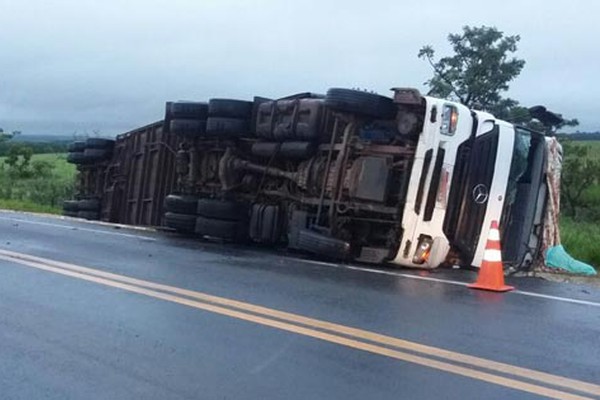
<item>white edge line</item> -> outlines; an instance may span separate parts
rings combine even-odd
[[[156,232],[156,228],[149,226],[140,226],[117,223],[95,220],[88,220],[72,217],[62,215],[43,213],[32,212],[4,209],[0,209],[0,213],[21,215],[26,216],[41,217],[54,219],[64,221],[71,221],[85,224],[111,227],[135,231]]]
[[[77,226],[67,225],[58,224],[45,222],[24,220],[24,219],[4,217],[0,216],[0,220],[4,220],[37,225],[49,226],[71,230],[76,230],[85,231],[103,234],[112,235],[135,238],[145,240],[151,241],[155,241],[158,239],[145,236],[118,232],[114,232],[108,231]]]
[[[546,299],[559,301],[577,304],[586,305],[597,307],[600,307],[600,303],[563,297],[543,294],[532,292],[516,290],[511,293],[519,294],[527,296],[542,298]]]
[[[287,257],[289,259],[305,263],[343,269],[353,270],[384,275],[400,277],[409,279],[433,282],[466,287],[468,283],[457,281],[428,277],[376,269],[311,260],[294,257]],[[0,217],[0,219],[5,220],[33,224],[57,227],[65,229],[86,231],[104,234],[128,237],[152,241],[156,241],[157,239],[145,236],[99,230],[95,229],[35,221],[30,221],[16,218]],[[596,302],[543,294],[539,293],[517,290],[511,292],[511,293],[540,298],[576,304],[600,307],[600,303]],[[108,223],[107,226],[113,226]]]
[[[403,273],[383,270],[379,270],[370,268],[325,262],[311,260],[293,257],[291,260],[312,264],[336,268],[353,270],[365,272],[398,277],[416,280],[433,282],[446,284],[466,287],[468,283],[458,281],[427,277]],[[515,290],[510,293],[539,298],[564,302],[568,303],[584,305],[596,307],[600,307],[600,303],[589,301],[550,295],[526,291]]]

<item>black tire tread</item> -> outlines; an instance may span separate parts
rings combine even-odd
[[[79,201],[77,200],[64,200],[63,203],[63,210],[66,211],[76,212],[79,211]]]
[[[336,88],[332,88],[327,91],[325,101],[325,105],[333,110],[357,114],[375,118],[388,119],[394,118],[396,113],[396,107],[392,99],[387,97],[376,94],[352,89]]]
[[[91,164],[92,162],[88,156],[87,158],[83,152],[72,152],[67,154],[67,162],[70,163],[78,165],[82,165]]]
[[[172,134],[188,137],[203,136],[206,132],[207,120],[191,119],[186,119],[180,118],[171,120],[169,124],[169,132]]]
[[[167,102],[166,107],[165,119],[188,119],[205,120],[208,115],[208,104],[205,102],[179,101],[174,102]]]
[[[250,119],[252,114],[254,103],[249,101],[230,99],[210,99],[208,105],[208,113],[209,117],[224,117],[229,118]]]
[[[198,205],[198,199],[196,196],[171,194],[165,197],[164,203],[164,207],[167,212],[182,214],[195,215]]]
[[[200,216],[229,221],[236,221],[248,219],[248,204],[230,200],[223,200],[204,198],[198,200],[196,213]]]
[[[245,136],[249,136],[250,128],[250,121],[246,119],[219,117],[210,117],[207,119],[206,132],[207,135],[213,137],[223,137],[232,138]]]
[[[91,149],[111,149],[114,147],[115,141],[116,140],[104,138],[88,138],[86,141],[86,148]]]
[[[83,200],[79,200],[77,206],[79,211],[94,211],[96,212],[100,210],[101,202],[97,199],[85,199]]]
[[[164,225],[177,231],[181,233],[193,233],[195,228],[197,216],[193,215],[184,214],[168,212],[164,214]]]
[[[200,216],[196,219],[195,233],[202,236],[208,236],[235,242],[239,242],[245,240],[248,234],[247,224],[242,221],[230,221],[208,218]]]
[[[69,143],[69,145],[67,147],[68,152],[83,152],[86,146],[86,142],[84,141],[76,141]]]
[[[101,149],[99,148],[86,148],[83,153],[84,159],[88,162],[94,162],[106,160],[112,156],[112,149],[106,148]]]

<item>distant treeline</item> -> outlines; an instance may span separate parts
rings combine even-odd
[[[0,142],[0,157],[7,156],[11,148],[16,146],[20,147],[25,146],[31,148],[34,154],[62,153],[67,152],[67,146],[72,140],[66,140],[47,142],[27,142],[27,143],[8,140],[6,141]]]
[[[563,134],[559,134],[556,136],[560,139],[564,139],[578,141],[596,141],[600,140],[600,132],[595,132],[597,133],[579,133]]]

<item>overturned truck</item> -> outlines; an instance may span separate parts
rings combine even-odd
[[[249,242],[304,251],[329,258],[434,269],[442,264],[480,266],[491,220],[500,220],[505,265],[525,269],[539,258],[544,221],[543,213],[549,198],[545,174],[550,140],[542,134],[501,121],[486,112],[471,110],[460,104],[422,95],[415,89],[393,88],[393,98],[359,90],[332,88],[324,96],[306,92],[275,100],[257,97],[252,101],[213,98],[207,102],[167,102],[164,120],[116,137],[116,141],[95,139],[73,144],[69,159],[78,165],[78,198],[65,205],[65,214],[127,224],[162,225],[183,233],[235,242]]]

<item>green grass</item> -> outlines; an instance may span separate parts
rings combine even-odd
[[[66,161],[66,154],[62,153],[52,153],[50,154],[34,154],[31,160],[33,162],[37,160],[46,161],[50,162],[53,166],[53,172],[57,178],[62,179],[74,179],[76,173],[76,169],[75,165],[71,164]],[[6,157],[0,157],[0,164],[3,164]]]
[[[54,171],[58,176],[58,177],[71,179],[75,177],[76,172],[76,168],[74,164],[71,164],[66,161],[66,154],[38,154],[33,156],[33,160],[45,160],[53,163],[54,167]]]
[[[50,164],[50,168],[44,176],[31,176],[27,178],[18,178],[10,174],[8,166],[4,163],[6,157],[0,157],[0,208],[15,210],[51,213],[61,214],[62,210],[62,201],[72,197],[76,170],[75,166],[66,162],[66,154],[34,154],[30,162],[45,161]]]
[[[17,211],[22,211],[42,213],[55,214],[62,214],[62,207],[43,205],[39,204],[26,200],[0,199],[0,209],[12,210]]]
[[[590,149],[588,151],[587,157],[591,159],[600,159],[600,141],[577,141],[573,144],[586,146]]]
[[[582,196],[582,200],[585,207],[578,208],[578,217],[575,219],[563,215],[561,219],[561,240],[566,250],[574,257],[579,260],[590,264],[600,271],[600,180],[599,176],[595,183],[586,189]],[[572,144],[579,146],[586,146],[588,150],[586,158],[592,160],[600,160],[600,141],[576,141]],[[563,204],[563,210],[567,210]],[[565,153],[565,157],[570,156]]]
[[[76,169],[75,165],[71,164],[66,161],[66,154],[62,153],[52,153],[50,154],[34,154],[31,160],[32,162],[38,160],[46,161],[50,162],[54,166],[53,170],[57,175],[58,177],[65,178],[69,179],[74,177],[76,173]],[[3,165],[7,157],[0,157],[0,165]]]
[[[561,236],[562,244],[570,255],[579,260],[590,264],[598,270],[600,270],[600,225],[594,223],[590,223],[578,221],[578,222],[566,217],[561,217]]]

